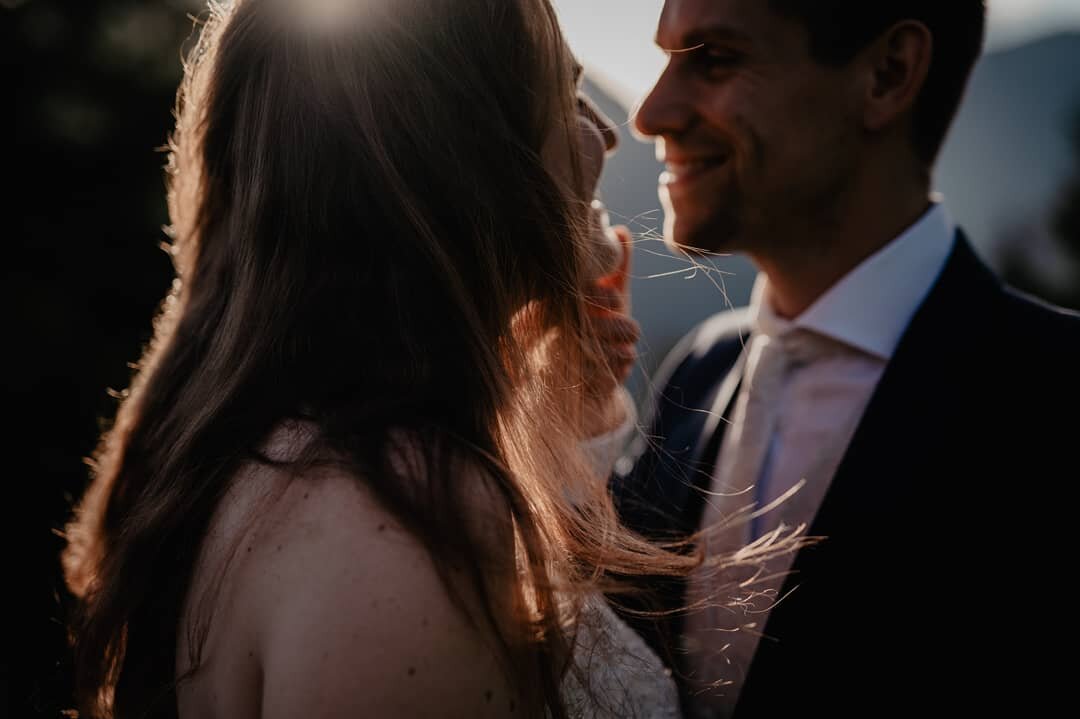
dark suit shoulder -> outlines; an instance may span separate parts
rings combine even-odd
[[[685,341],[689,339],[688,354],[692,356],[702,356],[707,353],[719,342],[739,340],[745,340],[751,330],[751,314],[749,308],[743,307],[717,313],[699,324],[689,333]]]
[[[1006,286],[1004,294],[1008,315],[1017,328],[1022,328],[1033,340],[1045,342],[1059,346],[1064,345],[1074,350],[1080,347],[1080,313],[1053,305],[1035,297]]]
[[[999,327],[1000,337],[995,340],[997,359],[1006,368],[1007,376],[1016,378],[1022,389],[1019,397],[1014,398],[1014,406],[1019,413],[1029,417],[1041,416],[1051,405],[1061,410],[1075,405],[1080,399],[1080,314],[1057,307],[1006,287]]]
[[[669,383],[674,376],[694,367],[706,359],[718,346],[737,342],[741,344],[749,335],[751,326],[750,311],[744,307],[717,313],[695,326],[668,354],[655,376],[655,386],[662,387]]]
[[[650,389],[642,411],[643,426],[650,428],[649,437],[670,438],[673,425],[701,423],[710,390],[718,385],[736,363],[750,329],[750,314],[748,309],[740,308],[716,314],[697,325],[671,350],[649,381]],[[631,456],[639,456],[652,444],[639,437],[631,448]]]

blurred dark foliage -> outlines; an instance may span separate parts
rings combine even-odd
[[[61,582],[57,557],[63,543],[58,534],[89,477],[84,459],[92,453],[102,421],[112,416],[116,405],[105,390],[125,387],[150,331],[152,317],[171,280],[171,265],[161,246],[167,221],[161,168],[166,158],[160,150],[172,125],[171,111],[181,68],[181,50],[194,25],[188,15],[199,6],[190,0],[0,0],[0,54],[3,80],[14,87],[4,93],[5,131],[3,229],[5,307],[14,308],[3,379],[8,419],[6,437],[14,466],[4,473],[6,523],[16,539],[7,543],[12,571],[4,582],[10,602],[3,639],[3,700],[11,717],[54,717],[71,706],[64,620],[69,600]]]
[[[1065,271],[1066,281],[1051,282],[1033,266],[1024,251],[1024,231],[1019,231],[1011,240],[1010,251],[1005,255],[1003,273],[1006,280],[1015,287],[1063,307],[1080,311],[1080,107],[1077,107],[1072,119],[1071,132],[1075,169],[1072,176],[1061,190],[1049,228],[1057,247],[1061,250],[1062,260],[1069,264]]]

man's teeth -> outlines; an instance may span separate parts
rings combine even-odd
[[[705,170],[714,165],[718,164],[718,160],[711,159],[709,160],[702,160],[682,163],[674,162],[670,162],[666,163],[668,172],[677,177],[700,172]]]

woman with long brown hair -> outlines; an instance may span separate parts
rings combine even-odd
[[[604,152],[613,146],[614,131],[577,93],[577,73],[548,0],[239,0],[214,5],[187,62],[168,168],[174,281],[136,375],[94,459],[94,478],[70,528],[64,569],[82,604],[74,629],[80,710],[87,717],[248,717],[676,715],[678,700],[660,662],[594,596],[604,577],[687,572],[695,558],[661,551],[619,528],[608,493],[578,449],[581,440],[619,423],[616,388],[633,356],[634,324],[619,313],[617,281],[595,279],[612,269],[620,252],[601,242],[600,211],[590,206]]]

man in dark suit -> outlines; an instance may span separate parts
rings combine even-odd
[[[947,712],[1039,715],[1068,684],[1055,657],[1074,635],[1063,588],[1075,541],[1069,534],[1072,486],[1079,477],[1074,418],[1080,399],[1080,318],[1012,293],[983,265],[930,186],[933,165],[982,46],[986,11],[982,0],[666,0],[656,38],[669,64],[635,116],[637,132],[656,139],[668,171],[660,178],[668,244],[688,254],[744,252],[761,271],[750,309],[717,315],[694,330],[670,356],[657,377],[644,437],[617,466],[612,488],[625,521],[651,538],[686,537],[750,507],[774,507],[748,521],[697,539],[709,557],[780,540],[799,526],[821,542],[770,561],[754,576],[753,565],[679,581],[656,581],[661,610],[711,602],[706,610],[630,620],[679,670],[691,716],[917,716]]]

